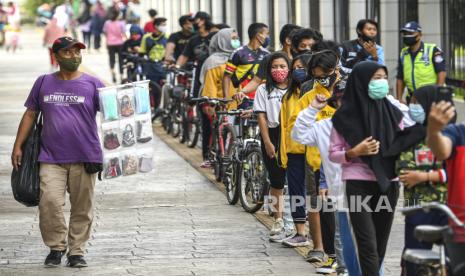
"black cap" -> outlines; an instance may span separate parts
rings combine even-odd
[[[194,19],[202,19],[207,21],[211,21],[211,16],[206,12],[200,11],[195,14]]]
[[[77,40],[70,37],[64,36],[66,37],[61,37],[55,40],[52,47],[52,51],[55,53],[59,53],[57,52],[62,49],[66,49],[70,48],[74,46],[78,46],[80,49],[84,49],[86,48],[85,44],[82,43]]]

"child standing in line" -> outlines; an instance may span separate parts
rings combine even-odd
[[[278,165],[278,160],[280,133],[280,128],[279,117],[282,99],[288,89],[289,81],[289,72],[290,62],[287,56],[281,52],[277,52],[272,54],[266,69],[266,83],[259,86],[256,93],[253,109],[258,115],[258,121],[261,137],[261,145],[264,162],[267,170],[271,188],[270,191],[272,201],[271,205],[273,212],[273,224],[270,233],[270,237],[281,234],[285,231],[283,217],[283,191],[285,183],[285,170]]]

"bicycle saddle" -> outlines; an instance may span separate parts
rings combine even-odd
[[[414,234],[415,238],[419,240],[419,241],[428,242],[432,243],[439,244],[443,243],[443,233],[447,228],[447,226],[442,226],[424,225],[420,225],[415,227]]]
[[[440,257],[439,252],[434,251],[425,249],[406,249],[403,254],[402,257],[403,260],[416,264],[421,265],[434,263],[438,263],[440,259]]]

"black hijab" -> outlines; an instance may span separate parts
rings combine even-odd
[[[341,134],[350,146],[354,147],[368,137],[371,136],[380,142],[380,149],[378,154],[370,156],[362,156],[361,158],[373,171],[382,192],[386,192],[391,184],[391,179],[396,177],[395,170],[395,162],[398,156],[385,156],[385,154],[394,142],[400,131],[399,125],[403,117],[403,113],[386,98],[379,100],[373,100],[368,95],[368,86],[371,79],[377,70],[382,68],[387,71],[386,67],[370,61],[365,61],[357,64],[349,76],[344,95],[342,99],[342,106],[337,110],[332,119],[334,128]]]

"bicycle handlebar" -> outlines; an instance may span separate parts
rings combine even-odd
[[[454,223],[455,224],[460,227],[465,228],[465,223],[461,222],[448,206],[437,202],[431,202],[429,203],[415,206],[399,208],[399,211],[406,216],[409,215],[419,212],[419,211],[428,212],[432,209],[436,209],[441,211],[447,215]]]
[[[201,97],[199,98],[194,98],[190,99],[190,102],[203,103],[207,103],[216,105],[219,104],[226,104],[231,102],[233,100],[231,100],[216,98]]]
[[[218,111],[217,114],[222,115],[241,116],[239,115],[241,115],[246,111],[251,110],[249,109],[237,109],[239,110],[222,111]]]

